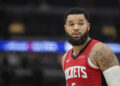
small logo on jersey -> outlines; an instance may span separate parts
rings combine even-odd
[[[80,57],[79,55],[79,59],[83,58],[87,58],[86,57],[85,55],[81,55]]]
[[[72,59],[67,59],[66,62],[67,63]]]

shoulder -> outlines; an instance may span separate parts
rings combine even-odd
[[[92,50],[95,51],[100,52],[102,50],[103,51],[107,51],[105,50],[110,51],[112,51],[110,47],[107,45],[101,42],[99,42],[94,45]]]
[[[107,56],[113,55],[111,56],[115,55],[114,54],[111,48],[107,45],[103,43],[99,42],[98,44],[97,42],[93,48],[93,52],[98,56],[106,56],[106,58],[111,58]]]
[[[62,57],[62,62],[64,63],[66,56],[70,54],[68,53],[73,49],[69,49]]]
[[[115,55],[112,50],[109,46],[103,43],[99,42],[100,43],[96,43],[92,50],[90,55],[92,62],[96,65],[103,71],[110,67],[115,65],[119,65],[119,63],[116,56]]]
[[[101,42],[99,42],[95,44],[92,49],[91,52],[93,55],[97,55],[97,56],[105,54],[103,55],[110,55],[108,54],[113,53],[112,49],[107,45]]]
[[[62,57],[62,68],[64,71],[64,63],[67,56],[72,49],[68,50]]]
[[[63,55],[62,60],[62,62],[64,62],[67,54],[67,52]]]

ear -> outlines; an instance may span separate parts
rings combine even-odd
[[[90,29],[90,23],[88,23],[88,32]]]

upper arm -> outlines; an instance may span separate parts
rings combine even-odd
[[[91,61],[95,66],[99,67],[101,71],[102,71],[108,86],[120,86],[120,69],[119,62],[117,58],[111,49],[106,45],[102,43],[97,43],[92,49],[91,54],[90,52],[90,57],[89,57]]]
[[[119,62],[117,58],[113,52],[107,45],[100,43],[98,43],[95,48],[95,52],[94,50],[95,53],[94,54],[96,62],[101,70],[103,71],[113,66],[118,65],[119,65]]]

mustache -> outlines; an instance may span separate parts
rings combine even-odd
[[[75,31],[71,34],[73,35],[77,34],[78,35],[82,35],[82,33],[78,31]]]

